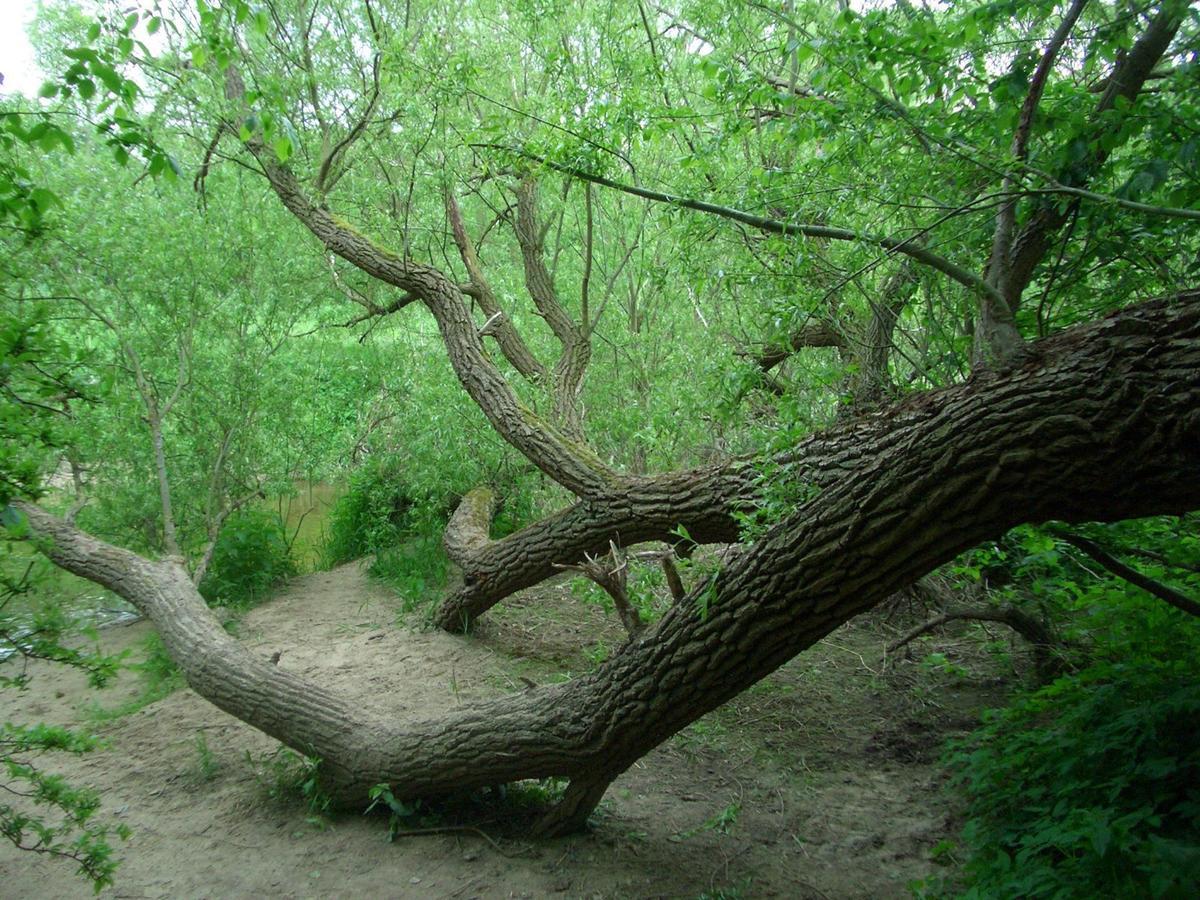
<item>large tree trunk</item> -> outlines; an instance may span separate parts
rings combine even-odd
[[[1177,301],[1141,307],[1042,342],[1020,369],[926,395],[823,436],[825,447],[842,446],[841,468],[814,497],[594,672],[576,680],[458,709],[433,722],[387,722],[245,649],[220,628],[182,568],[172,561],[152,562],[103,543],[33,506],[19,505],[54,563],[119,592],[152,619],[192,687],[221,708],[319,760],[326,785],[341,803],[363,803],[370,786],[387,781],[398,797],[417,797],[518,779],[565,775],[571,781],[566,795],[544,822],[548,832],[580,826],[613,778],[655,745],[754,683],[846,621],[969,547],[1025,521],[1114,519],[1181,512],[1200,507],[1200,292]]]

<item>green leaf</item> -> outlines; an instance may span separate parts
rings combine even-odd
[[[293,154],[293,145],[291,140],[285,134],[276,139],[273,145],[276,155],[280,162],[287,162]]]
[[[239,130],[239,135],[242,141],[248,141],[261,130],[261,123],[257,115],[251,114],[243,120]]]
[[[75,47],[73,48],[67,48],[62,51],[63,55],[70,59],[81,61],[98,61],[99,55],[94,49],[86,47]]]

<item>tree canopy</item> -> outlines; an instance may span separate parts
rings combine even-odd
[[[342,804],[364,803],[379,784],[401,800],[546,775],[570,780],[540,826],[550,834],[582,826],[614,777],[662,740],[748,687],[852,617],[1016,526],[1186,515],[1200,505],[1200,131],[1200,18],[1191,2],[789,3],[394,2],[390,0],[50,4],[34,32],[47,82],[38,96],[0,100],[0,216],[5,252],[0,480],[7,527],[58,566],[115,590],[151,619],[193,689],[319,763],[323,789]],[[249,652],[223,630],[206,605],[235,589],[221,535],[247,534],[261,500],[290,493],[294,481],[369,470],[386,489],[362,496],[361,516],[375,523],[333,554],[379,549],[389,527],[441,541],[454,570],[445,587],[415,575],[408,589],[443,629],[460,632],[514,593],[573,567],[604,588],[630,640],[590,674],[453,713],[435,725],[385,721]],[[628,547],[652,541],[673,602],[644,605],[627,590]],[[712,572],[685,561],[697,544],[737,545]],[[1196,615],[1178,590],[1171,615]]]

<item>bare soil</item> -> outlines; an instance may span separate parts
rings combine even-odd
[[[907,883],[937,871],[930,850],[953,833],[956,813],[937,760],[946,737],[971,728],[981,707],[1001,702],[1004,687],[992,670],[929,672],[907,662],[884,667],[881,649],[894,629],[879,620],[853,622],[739,698],[682,732],[635,765],[611,787],[587,835],[533,843],[510,828],[405,836],[389,843],[386,817],[345,814],[314,816],[301,800],[274,788],[278,744],[182,689],[133,713],[97,724],[96,703],[110,710],[138,696],[144,685],[133,671],[99,693],[62,668],[38,668],[27,692],[4,691],[4,719],[82,724],[105,737],[108,748],[79,757],[45,760],[52,769],[103,794],[102,816],[131,827],[110,897],[674,898],[719,897],[878,898],[910,896]],[[239,637],[289,667],[368,704],[413,719],[433,717],[456,704],[578,674],[622,639],[609,616],[579,601],[563,583],[544,585],[495,610],[475,634],[466,638],[396,624],[396,597],[353,564],[293,580],[239,624]],[[0,840],[0,897],[88,897],[92,891],[68,864],[16,851]],[[142,623],[101,632],[108,650],[142,647],[150,626]],[[955,644],[938,647],[952,657]]]

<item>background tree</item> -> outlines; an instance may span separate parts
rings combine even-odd
[[[559,510],[506,537],[491,538],[489,492],[469,492],[448,526],[446,547],[463,572],[436,615],[440,626],[460,630],[511,593],[602,553],[643,541],[753,541],[594,671],[569,683],[461,709],[428,726],[387,723],[247,651],[218,627],[178,559],[152,560],[103,542],[25,502],[14,505],[57,564],[118,591],[152,618],[192,686],[219,706],[319,760],[325,785],[340,802],[358,803],[380,782],[402,799],[530,777],[567,776],[570,785],[541,825],[549,833],[581,826],[615,776],[663,739],[746,688],[847,620],[972,547],[1024,522],[1108,520],[1192,510],[1197,504],[1198,301],[1194,291],[1196,174],[1189,166],[1196,18],[1188,3],[915,9],[907,4],[862,13],[796,6],[785,15],[753,5],[709,3],[664,10],[539,3],[447,8],[372,3],[256,9],[237,1],[170,21],[167,52],[141,65],[167,132],[188,123],[203,194],[215,203],[221,170],[250,169],[312,240],[281,231],[278,244],[326,263],[367,321],[400,312],[399,333],[419,331],[414,306],[429,312],[454,376],[496,434],[556,486]],[[762,347],[796,350],[768,381]],[[869,406],[913,392],[880,413]]]

